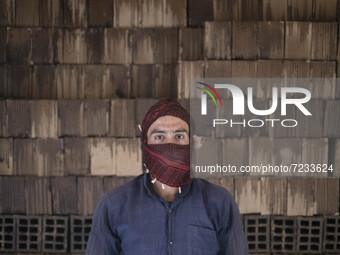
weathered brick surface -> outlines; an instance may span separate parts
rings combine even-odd
[[[108,65],[105,73],[106,77],[105,83],[103,86],[103,98],[108,99],[117,98],[129,98],[131,93],[130,76],[130,70],[128,66],[124,65]]]
[[[241,128],[243,137],[244,136],[251,137],[264,136],[268,136],[269,129],[272,125],[266,121],[266,116],[261,116],[253,114],[246,106],[245,110],[245,111],[244,119],[248,120],[245,128]],[[261,99],[255,99],[253,96],[252,103],[254,108],[258,110],[261,109],[269,109],[271,105],[271,101],[270,103],[269,100]],[[256,119],[253,122],[252,119]],[[256,127],[251,127],[254,126]]]
[[[40,26],[47,27],[59,27],[63,25],[63,0],[46,0],[42,1],[39,1],[39,22]]]
[[[87,57],[87,63],[98,64],[102,63],[103,56],[104,50],[104,29],[102,28],[95,28],[91,29],[87,29],[86,32],[86,37]]]
[[[25,192],[24,177],[20,177],[16,176],[17,177],[2,176],[0,179],[0,214],[25,214]]]
[[[64,138],[64,146],[65,150],[64,159],[64,165],[65,175],[80,175],[78,176],[86,175],[90,173],[90,163],[88,143],[88,138]]]
[[[262,16],[263,14],[262,20],[265,21],[285,21],[287,17],[287,1],[285,0],[284,1],[280,0],[264,0],[263,3],[263,7]]]
[[[261,59],[283,59],[284,55],[284,22],[259,22],[257,30],[258,34],[257,33],[258,43],[258,57]]]
[[[7,100],[7,105],[8,127],[8,135],[12,137],[30,137],[32,132],[31,130],[32,126],[31,107],[31,101],[27,100]]]
[[[191,79],[203,78],[204,77],[203,70],[204,65],[203,61],[180,61],[178,67],[178,79],[177,86],[178,84],[177,94],[177,98],[182,99],[187,99],[190,97],[190,93]],[[192,94],[191,97],[193,96]]]
[[[87,4],[86,0],[66,0],[63,2],[64,10],[63,8],[64,14],[64,26],[69,27],[86,27],[87,25],[87,14],[88,16],[87,9]]]
[[[259,178],[235,178],[235,199],[239,207],[240,212],[241,214],[252,213],[260,213],[261,211],[261,182]]]
[[[43,173],[39,173],[37,167],[36,163],[35,144],[35,140],[33,139],[14,139],[14,151],[13,155],[14,161],[13,167],[14,165],[14,171],[15,175],[40,175]]]
[[[332,176],[339,177],[340,177],[340,157],[338,157],[338,156],[340,152],[340,139],[329,139],[329,162],[330,166],[334,169],[332,172]]]
[[[222,157],[221,159],[223,163],[223,165],[227,165],[236,166],[238,170],[243,165],[248,165],[248,140],[245,138],[232,138],[228,139],[224,139],[222,142]],[[225,175],[228,176],[228,174]]]
[[[298,22],[292,21],[294,22],[286,22],[286,29],[285,52],[285,59],[310,59],[310,55],[312,42],[312,23],[304,22]]]
[[[179,31],[179,59],[186,61],[190,61],[201,60],[203,57],[203,30],[200,28],[181,28]]]
[[[64,147],[63,143],[63,139],[46,138],[44,139],[37,139],[35,144],[36,148],[35,156],[34,158],[36,167],[39,174],[45,176],[64,176],[64,156],[63,151]]]
[[[338,212],[339,204],[339,179],[337,178],[318,178],[316,181],[316,185],[315,189],[317,205],[317,214],[328,215],[333,215],[337,213]]]
[[[325,98],[330,99],[335,97],[335,93],[336,79],[335,81],[336,73],[336,63],[332,61],[311,61],[310,64],[310,70],[309,77],[312,78],[320,78],[315,80],[311,85],[307,87],[311,92],[314,98]]]
[[[15,24],[15,0],[3,0],[5,1],[0,1],[0,25],[3,26],[11,26]]]
[[[299,137],[322,137],[323,133],[323,126],[324,104],[324,100],[311,100],[305,104],[305,107],[311,112],[312,116],[307,116],[299,110],[297,110],[296,117],[297,122],[298,120],[298,125],[296,128],[296,135]]]
[[[31,75],[32,77],[31,71],[31,67],[26,65],[9,65],[6,70],[7,74],[6,89],[7,87],[7,96],[16,99],[28,99],[32,97],[32,88]]]
[[[159,100],[148,98],[143,99],[141,98],[137,98],[135,102],[136,112],[136,116],[135,125],[136,135],[139,136],[141,135],[141,131],[139,130],[138,125],[141,125],[145,115],[151,106],[155,104]]]
[[[227,59],[231,59],[231,46],[232,26],[230,22],[204,22],[204,47],[205,57],[208,59],[220,60]]]
[[[324,136],[331,137],[339,137],[340,135],[340,100],[329,100],[325,102],[324,123],[324,127],[323,132]]]
[[[8,135],[8,125],[7,108],[7,101],[3,100],[0,100],[0,137],[7,137]]]
[[[7,70],[6,72],[6,66],[4,65],[0,65],[0,98],[4,98],[8,97],[7,93],[6,82],[7,84],[6,74]]]
[[[77,184],[78,190],[78,214],[81,215],[92,215],[94,212],[95,207],[99,201],[100,198],[103,194],[103,179],[99,177],[79,177],[78,180],[78,186]]]
[[[156,65],[154,68],[154,90],[153,97],[160,98],[168,97],[172,97],[175,98],[177,94],[177,83],[176,85],[177,79],[176,79],[177,73],[176,69],[177,67],[178,66],[174,65],[169,64],[171,65]]]
[[[117,188],[125,184],[130,181],[136,177],[125,177],[112,176],[108,177],[104,177],[103,180],[103,188],[104,192],[108,192],[109,191]]]
[[[138,3],[138,11],[140,23],[139,26],[145,28],[151,27],[162,26],[163,22],[163,1],[153,0],[139,0]]]
[[[58,136],[82,136],[84,133],[84,106],[82,101],[78,100],[58,100]]]
[[[154,65],[147,64],[149,65],[133,65],[131,69],[132,72],[131,91],[132,96],[137,97],[141,97],[152,98],[154,90],[154,84],[152,84],[154,73],[154,69],[155,69]]]
[[[264,165],[267,164],[272,164],[273,166],[274,156],[274,148],[275,146],[274,139],[265,137],[256,137],[252,138],[249,138],[249,165],[253,165],[258,166],[262,164]],[[268,174],[271,175],[273,174]]]
[[[328,162],[328,139],[324,138],[319,138],[317,139],[313,138],[307,139],[309,138],[305,139],[302,139],[302,152],[301,163],[304,164],[327,164]],[[327,177],[327,172],[320,172],[316,171],[314,172],[307,172],[306,171],[305,176],[314,176]]]
[[[337,32],[337,23],[320,23],[314,22],[312,25],[312,30],[311,59],[320,60],[336,60],[336,54],[337,40],[336,36],[334,36]]]
[[[89,138],[89,146],[90,160],[91,164],[90,167],[91,175],[97,175],[101,176],[106,175],[116,175],[115,168],[115,164],[116,160],[115,155],[115,138],[110,138],[104,137],[106,138]]]
[[[261,178],[261,215],[285,215],[287,210],[287,179],[283,178]]]
[[[58,135],[58,129],[57,131],[58,123],[58,114],[57,101],[53,100],[32,100],[31,103],[31,107],[32,119],[31,117],[32,125],[32,137],[52,138],[56,138]]]
[[[141,142],[139,138],[135,139],[116,139],[116,160],[116,165],[115,163],[117,176],[133,176],[138,175],[142,173],[142,163],[141,146]]]
[[[131,49],[129,46],[128,31],[130,30],[126,29],[122,29],[108,28],[104,30],[104,51],[103,62],[106,64],[127,64],[131,63]]]
[[[32,30],[32,61],[34,64],[39,63],[54,63],[56,51],[56,49],[57,31],[53,29],[47,29],[37,28]]]
[[[50,179],[51,185],[52,198],[53,210],[53,214],[78,214],[78,208],[77,185],[77,181],[76,177],[55,177]]]
[[[58,68],[57,68],[53,65],[36,65],[33,67],[32,82],[32,99],[57,99],[58,95],[57,93],[58,91],[58,85],[57,81],[58,73]]]
[[[7,43],[6,58],[6,62],[9,63],[18,64],[23,63],[27,64],[29,62],[31,55],[31,43],[30,39],[31,35],[31,30],[26,28],[9,28],[11,29],[7,29]]]
[[[107,135],[109,129],[110,103],[108,100],[85,100],[84,103],[84,108],[85,134],[88,136],[103,136]]]
[[[187,10],[186,12],[187,4],[187,0],[165,0],[167,1],[163,1],[164,5],[163,10],[163,26],[166,27],[185,27],[187,24]]]
[[[125,99],[115,99],[111,101],[110,120],[110,133],[109,131],[110,136],[119,137],[134,137],[136,132],[136,111],[135,100]],[[122,119],[121,116],[126,116]]]
[[[48,178],[32,177],[25,177],[25,192],[26,212],[28,215],[47,214],[52,214],[52,199],[51,195],[49,179]]]
[[[99,1],[94,0],[90,0],[87,5],[88,9],[88,25],[92,27],[101,26],[112,27],[113,21],[113,1],[111,0],[106,0],[98,2]]]
[[[0,138],[0,175],[12,175],[13,173],[13,139],[11,138]]]
[[[232,25],[232,58],[235,59],[255,59],[257,56],[257,41],[256,37],[257,31],[257,24],[253,22],[234,22]]]
[[[113,17],[114,23],[114,27],[136,27],[139,25],[138,10],[138,0],[114,0],[114,12]]]
[[[213,16],[214,9],[212,0],[201,0],[197,1],[191,0],[187,0],[188,18],[188,26],[203,26],[204,21],[212,21],[214,17]]]
[[[236,61],[231,61],[231,77],[236,78],[256,78],[257,76],[257,61],[240,61],[234,60]],[[243,92],[245,93],[246,91],[243,87]]]
[[[57,78],[57,93],[58,99],[83,99],[84,97],[85,77],[82,65],[59,65],[56,72]]]
[[[16,26],[38,26],[39,24],[39,0],[25,1],[27,0],[16,0],[15,3],[15,14]]]
[[[63,63],[76,63],[83,64],[87,63],[87,50],[86,29],[71,29],[73,30],[65,29],[59,29],[58,32],[58,40],[57,44],[58,56],[58,62]]]
[[[1,34],[0,41],[0,64],[5,63],[6,59],[6,47],[7,33],[7,29],[5,28],[0,28],[0,36]]]
[[[301,162],[302,150],[302,144],[301,139],[297,138],[276,138],[274,141],[274,161],[275,165],[288,165],[294,163]],[[279,176],[280,174],[275,172],[275,176]]]
[[[257,98],[265,98],[272,99],[272,88],[275,87],[280,87],[281,84],[274,84],[272,80],[264,79],[260,79],[263,78],[272,78],[276,79],[284,77],[283,76],[283,65],[284,61],[278,60],[259,60],[257,64],[257,71],[258,69],[257,77],[259,78],[258,85],[254,91],[253,90],[254,96],[255,94]]]
[[[310,69],[310,61],[300,60],[287,60],[283,61],[283,74],[284,78],[289,78],[290,84],[292,84],[293,79],[291,78],[307,78],[309,77]]]
[[[226,78],[231,77],[231,68],[232,62],[230,61],[224,61],[210,60],[205,62],[204,77],[207,78]]]
[[[109,78],[107,66],[103,65],[85,65],[84,67],[83,65],[84,77],[84,98],[89,99],[102,99],[108,97],[114,93],[112,84],[108,85]],[[109,91],[111,86],[111,89],[113,91]]]
[[[310,21],[312,18],[313,6],[313,2],[308,1],[304,0],[297,1],[287,0],[287,20],[292,21]]]

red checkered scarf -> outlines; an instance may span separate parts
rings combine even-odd
[[[181,145],[169,143],[167,144],[147,144],[147,134],[148,130],[154,121],[155,122],[160,117],[168,115],[177,117],[187,122],[188,126],[190,126],[190,116],[186,110],[176,101],[173,99],[163,99],[151,107],[147,113],[142,123],[142,143],[144,155],[144,163],[149,170],[153,177],[162,183],[174,187],[179,187],[191,183],[190,172],[190,145]]]

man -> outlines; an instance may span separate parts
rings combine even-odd
[[[190,146],[189,141],[193,141],[193,135],[189,134],[190,116],[186,110],[176,101],[172,99],[163,99],[149,109],[142,123],[142,145],[146,170],[144,174],[138,176],[126,184],[105,194],[97,206],[94,216],[91,231],[86,250],[87,255],[125,254],[152,255],[161,255],[172,254],[181,255],[200,254],[205,255],[214,254],[243,255],[248,253],[248,245],[242,227],[238,207],[232,196],[226,189],[197,178],[190,179]]]

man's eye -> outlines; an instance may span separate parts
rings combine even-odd
[[[158,140],[164,139],[164,136],[163,135],[160,135],[153,137]]]
[[[184,139],[184,135],[176,135],[176,139]]]

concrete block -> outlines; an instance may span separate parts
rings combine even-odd
[[[337,21],[337,17],[338,11],[337,6],[339,3],[335,0],[321,1],[323,0],[317,0],[314,2],[313,15],[314,13],[313,17],[315,21],[320,21],[333,22]]]
[[[63,4],[64,8],[64,19],[63,19],[65,28],[66,27],[87,27],[87,18],[88,14],[87,5],[87,1],[85,0],[65,0]]]
[[[285,215],[287,210],[287,179],[283,178],[261,178],[261,215]]]
[[[61,27],[63,24],[63,1],[61,0],[46,0],[42,1],[39,1],[39,25],[43,27]]]
[[[92,29],[87,29],[86,32],[86,36],[87,56],[87,63],[95,64],[99,64],[102,63],[103,59],[104,49],[104,29],[102,28],[94,28]]]
[[[310,61],[310,73],[309,75],[311,79],[316,78],[315,80],[308,88],[311,92],[314,98],[334,98],[336,91],[336,61]]]
[[[340,248],[339,246],[338,239],[340,234],[339,227],[339,216],[327,216],[324,218],[323,241],[323,250],[327,253],[331,253],[340,252]]]
[[[134,97],[141,97],[152,98],[154,93],[154,84],[152,84],[152,83],[154,76],[154,65],[133,65],[131,69],[132,69],[131,94]]]
[[[3,26],[13,26],[15,23],[15,0],[5,0],[0,2],[0,25]]]
[[[13,160],[14,174],[17,175],[32,175],[36,176],[40,175],[41,176],[43,174],[38,172],[36,157],[35,148],[35,140],[33,139],[14,139],[14,146],[13,144],[14,151]]]
[[[58,62],[61,63],[79,64],[83,64],[87,63],[87,46],[86,29],[74,29],[70,30],[66,29],[59,29],[58,32],[58,40],[57,44],[58,56]]]
[[[110,102],[107,100],[85,100],[84,103],[84,110],[85,132],[86,136],[104,136],[108,134],[109,128],[110,105]]]
[[[311,139],[305,138],[307,139],[302,139],[302,158],[301,163],[304,164],[327,164],[328,162],[328,139],[324,138],[317,138],[319,139],[309,138]],[[311,176],[311,175],[315,177],[316,175],[320,176],[327,177],[327,173],[321,172],[310,172],[306,173],[307,176]]]
[[[335,36],[334,36],[337,32],[337,23],[321,23],[313,22],[312,25],[312,34],[311,55],[311,59],[316,60],[336,60],[336,56],[337,40]]]
[[[323,135],[327,137],[339,137],[340,135],[340,100],[329,100],[325,102],[324,122]]]
[[[334,169],[331,176],[340,177],[340,157],[338,157],[338,156],[340,152],[340,139],[329,139],[329,166],[330,166]]]
[[[286,28],[285,51],[285,59],[295,59],[306,60],[310,59],[310,55],[312,42],[312,23],[292,21],[293,22],[286,22]],[[301,2],[300,0],[295,2]]]
[[[266,254],[270,251],[270,217],[268,216],[250,215],[245,215],[243,219],[244,221],[244,231],[246,236],[248,240],[248,244],[249,252],[251,253],[262,254],[261,252],[263,252],[263,254]]]
[[[316,181],[315,191],[317,203],[317,214],[328,215],[334,215],[338,213],[339,203],[339,179],[337,178],[317,178]]]
[[[35,144],[36,148],[34,159],[38,174],[44,176],[64,176],[64,148],[63,139],[46,138],[44,139],[37,139]]]
[[[179,59],[181,60],[188,61],[192,61],[199,60],[203,59],[203,30],[200,28],[181,28],[179,31]]]
[[[295,138],[278,138],[274,140],[274,164],[277,165],[289,165],[293,163],[299,163],[301,162],[302,152],[302,144],[301,139]],[[274,175],[278,176],[280,174],[278,173]]]
[[[273,165],[274,163],[274,156],[275,140],[271,138],[263,137],[259,137],[255,138],[249,138],[249,165],[254,166],[266,165],[270,164]],[[274,176],[275,174],[267,172],[269,176]],[[258,175],[261,173],[250,173],[250,175]]]
[[[136,27],[139,25],[138,6],[138,0],[114,0],[114,10],[113,18],[114,26],[115,28],[122,27]]]
[[[31,56],[31,39],[30,41],[31,34],[31,30],[26,28],[8,28],[7,31],[7,42],[6,59],[6,63],[11,64],[18,64],[25,63],[25,64],[29,63]]]
[[[7,101],[3,100],[0,100],[0,137],[7,137],[8,135],[8,123],[7,106]]]
[[[105,82],[103,85],[103,98],[105,99],[120,98],[127,98],[131,97],[130,73],[130,67],[126,65],[108,65],[105,67],[107,67],[105,71]]]
[[[221,159],[223,163],[223,165],[227,165],[236,166],[237,169],[240,169],[241,166],[244,166],[249,164],[248,147],[248,140],[245,138],[230,138],[228,139],[223,139],[222,142],[222,152]],[[226,176],[231,175],[239,175],[238,173],[235,173],[231,174],[225,174]]]
[[[297,221],[295,217],[279,216],[271,217],[271,250],[279,253],[283,252],[287,253],[292,253],[297,250],[296,246],[297,232]]]
[[[276,79],[282,78],[283,76],[283,61],[279,60],[259,60],[257,64],[257,71],[258,69],[257,77],[259,78],[257,88],[256,86],[256,90],[253,91],[254,96],[255,94],[257,98],[265,98],[272,99],[273,91],[272,93],[272,88],[275,87],[281,87],[283,80],[279,80],[281,81],[273,83],[273,78]],[[260,79],[262,78],[272,78],[272,79]]]
[[[187,0],[167,0],[163,2],[164,6],[163,7],[163,26],[166,27],[186,27],[187,23]]]
[[[279,104],[276,111],[272,114],[270,115],[270,119],[277,119],[280,121],[274,121],[274,123],[273,128],[271,123],[270,122],[269,135],[271,137],[296,137],[297,128],[295,127],[286,127],[282,126],[282,121],[285,119],[294,119],[296,120],[297,111],[298,111],[294,105],[287,105],[286,110],[286,115],[282,116],[281,113],[281,108],[280,104]],[[285,121],[283,124],[287,126],[294,125],[294,122],[289,121]]]
[[[257,30],[258,34],[257,33],[258,43],[258,58],[263,59],[283,59],[284,55],[284,22],[259,22]]]
[[[180,61],[178,65],[178,88],[177,90],[178,94],[177,98],[180,99],[188,99],[190,98],[190,93],[191,79],[197,79],[202,78],[204,77],[203,70],[204,66],[204,62],[202,61]],[[191,95],[192,98],[194,96],[192,95]]]
[[[234,22],[232,25],[232,59],[244,59],[248,60],[257,58],[257,40],[256,36],[257,32],[257,24],[253,22]]]
[[[35,216],[17,215],[16,218],[16,251],[21,252],[26,252],[39,253],[41,250],[42,220],[42,216]]]
[[[7,77],[6,72],[7,74],[6,66],[4,65],[0,65],[0,98],[8,98],[7,91],[6,82],[7,84]]]
[[[28,27],[33,26],[39,26],[39,0],[26,1],[24,0],[16,0],[15,3],[15,25],[18,26],[26,26]]]
[[[158,102],[158,100],[157,99],[145,98],[137,98],[135,101],[135,114],[136,112],[135,118],[136,116],[135,125],[136,135],[140,137],[141,133],[138,127],[138,125],[141,125],[146,113],[150,108],[152,106]]]
[[[163,25],[163,13],[164,15],[163,6],[163,1],[153,0],[139,0],[138,3],[138,9],[139,19],[140,21],[139,26],[143,28],[157,27]]]
[[[47,29],[37,28],[32,30],[32,62],[35,64],[39,63],[43,64],[48,63],[54,63],[55,61],[56,55],[55,57],[56,48],[57,34],[57,30],[53,29]]]
[[[206,1],[204,0],[195,1],[193,0],[189,0],[187,1],[188,19],[188,26],[190,27],[203,26],[204,21],[212,21],[214,17],[214,13],[213,1],[211,0]]]
[[[220,0],[214,0],[213,3],[213,20],[217,22],[230,21],[236,20],[236,17],[233,17],[233,13],[234,7],[235,6],[237,5],[237,1],[233,2],[226,1]]]
[[[30,99],[32,96],[32,81],[31,67],[24,65],[9,65],[6,70],[7,74],[6,88],[8,97],[18,99]]]
[[[98,2],[99,1],[94,0],[90,0],[87,4],[88,4],[87,9],[88,7],[88,25],[91,27],[104,27],[102,26],[108,27],[112,27],[113,23],[113,1],[111,0],[106,0]]]
[[[78,100],[58,100],[58,136],[84,136],[84,129],[85,125],[84,120],[84,106],[82,101]]]
[[[7,39],[7,29],[5,28],[0,28],[0,35],[1,33],[0,42],[0,64],[5,63],[6,61],[6,47],[7,41],[6,43]]]
[[[58,85],[57,79],[58,77],[58,69],[53,65],[36,65],[33,67],[32,82],[32,99],[57,99]]]
[[[103,65],[85,65],[83,66],[84,78],[84,98],[87,99],[102,99],[107,97],[110,95],[105,95],[105,93],[111,94],[112,92],[106,90],[107,86],[107,82],[109,78],[107,72],[107,66]],[[112,85],[111,83],[111,87],[113,87]]]
[[[136,177],[125,177],[112,176],[108,177],[104,177],[103,180],[103,186],[104,192],[108,192],[109,191],[117,188],[125,184],[130,181]]]
[[[89,143],[90,163],[91,163],[90,167],[91,175],[116,175],[115,168],[115,138],[110,138],[104,137],[106,138],[89,138]]]
[[[32,133],[32,129],[31,131],[32,126],[31,111],[32,111],[31,106],[31,101],[27,100],[7,100],[7,105],[8,127],[8,135],[11,137],[30,137]]]
[[[76,176],[86,175],[90,173],[90,157],[88,145],[88,138],[64,138],[64,147],[65,151],[64,156],[64,167],[65,175],[78,175]]]
[[[137,139],[116,139],[116,165],[115,163],[117,176],[134,176],[138,175],[142,173],[142,160],[141,147],[141,143],[140,139],[136,138]]]
[[[231,62],[231,77],[236,78],[256,78],[257,76],[257,61],[238,61],[236,60]],[[243,91],[244,93],[247,91]]]
[[[28,215],[47,214],[52,214],[52,199],[49,180],[48,178],[30,177],[25,177],[25,192],[26,212]]]
[[[100,198],[103,194],[103,179],[99,177],[78,177],[78,186],[77,184],[78,190],[77,188],[78,196],[78,214],[81,215],[92,215],[96,206],[99,201]]]
[[[287,84],[286,86],[294,86],[294,84],[292,85],[293,80],[294,82],[293,78],[309,78],[310,68],[310,61],[296,60],[287,60],[283,61],[283,74],[284,78],[288,78],[291,85]]]
[[[232,62],[230,61],[226,61],[210,60],[205,62],[204,77],[207,78],[226,78],[231,77],[231,66]]]
[[[302,251],[312,253],[321,253],[322,246],[323,228],[323,223],[324,219],[321,217],[312,217],[308,218],[304,217],[298,217],[297,220],[297,227],[298,231],[297,236],[297,251],[300,252]]]
[[[174,65],[171,64],[167,65],[155,65],[153,71],[153,76],[154,86],[153,97],[159,98],[170,97],[176,98],[177,94],[177,65]]]
[[[1,215],[0,218],[0,227],[2,231],[0,233],[0,238],[2,241],[1,251],[4,252],[13,252],[15,249],[15,228],[16,220],[15,216],[7,215],[9,216]]]
[[[24,177],[20,177],[16,176],[14,177],[4,176],[0,176],[0,210],[1,214],[25,214],[25,188]]]
[[[131,64],[131,49],[129,46],[128,29],[124,29],[106,28],[104,31],[104,47],[103,62],[106,64]]]
[[[85,76],[84,71],[82,65],[58,65],[56,72],[57,79],[57,93],[58,99],[84,99],[85,81]]]
[[[38,137],[47,138],[57,138],[58,134],[58,114],[57,101],[51,100],[31,100],[32,118],[32,138]]]
[[[52,199],[53,207],[53,214],[78,214],[78,207],[77,184],[77,177],[54,177],[50,179],[51,185]]]
[[[67,252],[68,234],[68,222],[69,220],[67,216],[48,216],[44,215],[43,218],[42,242],[42,250],[45,252],[57,252],[55,253]]]
[[[323,128],[324,122],[323,124],[324,108],[324,100],[320,100],[316,99],[317,100],[311,100],[305,104],[303,105],[311,112],[312,116],[307,116],[303,114],[300,110],[297,110],[296,117],[297,122],[298,120],[298,125],[296,128],[296,135],[299,137],[322,137],[323,135]]]
[[[208,59],[219,60],[231,59],[231,47],[232,25],[230,22],[204,22],[204,57]]]
[[[241,214],[254,213],[260,213],[261,211],[261,182],[259,178],[235,178],[235,198],[237,205],[238,203],[239,209]]]
[[[312,18],[313,6],[313,2],[306,0],[300,0],[296,1],[292,0],[287,0],[287,12],[288,10],[287,17],[287,21],[310,21]]]
[[[244,128],[241,125],[242,136],[251,137],[268,136],[269,130],[271,127],[271,123],[265,120],[269,116],[262,116],[256,115],[249,111],[248,107],[246,107],[244,116],[243,116],[247,123]],[[257,99],[253,98],[253,107],[256,109],[269,109],[271,106],[271,102],[270,104],[269,100],[263,99]]]
[[[13,139],[11,138],[0,138],[0,175],[13,175]]]
[[[86,249],[87,240],[88,240],[91,229],[92,221],[92,216],[79,216],[71,215],[70,220],[70,231],[71,235],[70,239],[70,252],[73,254],[80,253],[84,253]]]
[[[262,16],[263,14],[262,20],[265,21],[285,21],[287,18],[287,0],[264,0],[263,3],[263,9]]]
[[[135,100],[127,99],[114,99],[111,101],[110,120],[110,125],[109,129],[110,129],[109,135],[116,137],[135,137],[136,131],[136,111]]]

